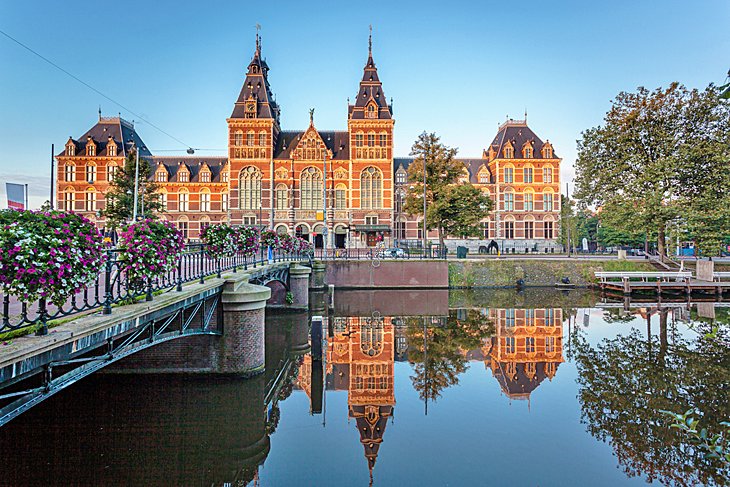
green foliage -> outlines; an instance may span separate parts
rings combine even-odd
[[[293,304],[294,300],[293,294],[291,292],[287,292],[285,296],[285,302],[290,305]]]
[[[706,428],[700,428],[700,422],[695,417],[701,415],[700,411],[696,409],[689,409],[685,413],[681,414],[663,410],[660,412],[675,420],[669,427],[678,429],[686,433],[692,442],[704,451],[705,458],[712,459],[719,459],[726,467],[730,465],[730,422],[724,421],[720,422],[720,426],[724,428],[723,432],[715,434],[711,436]]]
[[[619,230],[631,233],[638,229],[654,232],[661,255],[666,256],[664,243],[667,225],[703,209],[697,206],[697,200],[711,188],[716,188],[715,181],[724,179],[730,170],[730,151],[728,144],[730,129],[730,104],[718,98],[718,89],[711,85],[705,91],[689,90],[677,83],[672,83],[668,88],[651,91],[641,87],[634,93],[622,92],[618,94],[605,118],[604,125],[584,131],[578,145],[576,188],[575,196],[583,207],[593,205],[601,207],[601,221]],[[701,227],[695,226],[697,235],[703,231]],[[722,191],[730,192],[726,185]]]
[[[424,160],[426,171],[426,197],[427,207],[426,224],[428,229],[438,229],[441,245],[446,234],[461,235],[479,235],[479,221],[487,216],[491,208],[491,200],[469,183],[458,183],[459,178],[463,176],[466,170],[463,164],[455,159],[457,150],[446,146],[440,142],[440,138],[433,133],[429,134],[423,132],[412,146],[411,154],[416,157],[408,169],[408,180],[413,182],[406,197],[404,208],[409,215],[423,215],[423,198]]]
[[[136,159],[135,153],[131,150],[125,159],[123,167],[118,168],[105,196],[106,202],[105,209],[100,212],[107,219],[109,228],[116,229],[130,221],[133,215]],[[154,170],[148,160],[140,157],[139,164],[138,193],[139,197],[138,204],[138,217],[145,219],[152,219],[156,218],[157,213],[165,211],[157,194],[158,186],[153,180],[152,175]]]

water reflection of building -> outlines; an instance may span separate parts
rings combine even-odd
[[[536,389],[545,378],[552,380],[560,363],[564,362],[562,343],[563,334],[562,325],[562,310],[558,308],[532,309],[510,309],[492,308],[486,312],[495,326],[495,335],[487,340],[482,351],[483,360],[499,383],[502,390],[510,399],[529,399],[530,394]]]

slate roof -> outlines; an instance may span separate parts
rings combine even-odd
[[[526,399],[540,384],[546,378],[545,369],[545,362],[536,362],[535,367],[535,375],[530,380],[525,372],[525,363],[519,363],[515,364],[515,377],[507,377],[505,374],[506,363],[498,362],[498,367],[495,371],[494,375],[504,393],[509,397],[513,399]],[[556,364],[556,367],[560,364]]]
[[[333,153],[332,160],[349,160],[349,133],[346,131],[317,131],[327,148]],[[282,131],[279,134],[274,152],[274,159],[291,159],[291,153],[295,148],[306,131]]]
[[[246,77],[230,118],[245,118],[245,104],[251,95],[257,100],[257,118],[261,119],[272,118],[279,121],[280,109],[274,99],[268,80],[268,74],[269,68],[266,62],[261,55],[261,47],[260,40],[257,35],[256,46],[256,50],[252,59],[248,66]]]
[[[349,105],[348,110],[349,119],[364,120],[366,107],[373,100],[378,107],[378,115],[377,119],[392,119],[392,106],[388,104],[377,73],[377,69],[373,60],[372,53],[371,49],[364,70],[364,72],[354,104]]]
[[[482,166],[485,165],[490,174],[490,182],[494,182],[494,176],[489,168],[487,159],[477,158],[456,158],[456,160],[461,162],[466,166],[469,176],[470,183],[474,184],[479,183],[478,173]],[[401,167],[407,171],[409,166],[415,159],[411,157],[394,157],[393,174]]]
[[[534,150],[533,155],[533,159],[543,159],[542,150],[544,142],[528,127],[526,121],[510,119],[501,125],[490,146],[496,151],[499,158],[503,154],[502,150],[507,141],[511,141],[514,148],[514,152],[515,158],[522,158],[522,148],[526,142],[532,141]],[[553,149],[553,158],[558,158]]]
[[[135,130],[133,124],[119,117],[100,117],[96,124],[80,137],[76,139],[71,138],[76,146],[76,156],[83,156],[86,152],[86,146],[90,136],[97,146],[96,152],[97,156],[102,156],[106,155],[107,147],[109,140],[109,136],[113,137],[112,141],[117,147],[117,156],[126,156],[126,152],[131,145],[127,143],[132,141],[136,147],[141,147],[140,156],[151,156],[150,152]],[[65,143],[63,149],[57,156],[65,156]]]
[[[183,164],[186,166],[190,174],[189,182],[199,182],[199,176],[203,163],[207,164],[211,173],[211,182],[216,183],[221,182],[221,173],[227,162],[227,157],[184,157],[168,156],[162,157],[154,156],[146,158],[150,161],[153,170],[149,180],[153,180],[159,164],[163,164],[168,173],[168,182],[178,182],[178,173]]]

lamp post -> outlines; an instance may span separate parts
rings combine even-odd
[[[424,156],[423,161],[423,214],[424,212],[423,219],[423,252],[425,256],[427,242],[427,230],[426,213],[427,209],[426,192],[426,159]]]
[[[328,245],[328,238],[327,215],[327,191],[326,178],[327,170],[326,161],[327,151],[326,153],[326,146],[323,152],[323,249],[325,256]]]
[[[140,150],[144,149],[144,146],[137,148],[133,140],[130,140],[129,142],[135,150],[136,157],[135,166],[135,178],[134,191],[133,210],[132,221],[135,222],[137,221],[138,211],[138,202],[139,180],[139,154]]]

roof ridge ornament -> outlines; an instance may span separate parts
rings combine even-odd
[[[370,24],[369,27],[369,55],[372,56],[372,24]]]
[[[257,22],[255,26],[256,30],[256,52],[260,57],[261,53],[261,45],[259,31],[260,33],[261,25]]]
[[[313,126],[313,122],[314,110],[316,109],[312,108],[309,110],[310,120],[310,126]]]

